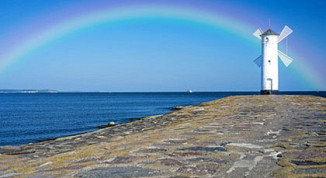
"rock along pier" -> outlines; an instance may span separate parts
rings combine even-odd
[[[88,133],[25,145],[0,147],[0,177],[326,177],[326,98],[309,96],[287,96],[273,95],[271,96],[234,96],[183,108],[168,114],[143,118],[130,123],[122,124]]]

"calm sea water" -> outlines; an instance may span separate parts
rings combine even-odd
[[[167,93],[67,93],[45,94],[0,94],[0,146],[9,145],[19,145],[59,137],[71,135],[96,130],[98,126],[105,125],[111,121],[118,123],[125,123],[131,121],[132,119],[171,112],[170,108],[177,106],[185,106],[233,95],[243,95],[260,94],[257,92],[212,92],[174,93]],[[313,92],[292,92],[284,94],[309,94],[325,96],[325,92],[321,92],[317,93]]]

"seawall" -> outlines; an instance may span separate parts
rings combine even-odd
[[[130,123],[123,124],[83,134],[55,139],[29,145],[0,147],[0,177],[156,177],[245,177],[303,177],[307,176],[326,177],[326,98],[310,96],[297,96],[274,95],[270,96],[233,96],[184,108],[165,115],[143,118]]]

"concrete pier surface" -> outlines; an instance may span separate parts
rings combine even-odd
[[[88,133],[25,145],[0,147],[0,177],[326,177],[326,98],[310,96],[290,96],[282,95],[258,96],[234,96],[183,108],[168,114],[143,118],[130,123],[122,124]]]

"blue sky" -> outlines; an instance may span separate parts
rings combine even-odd
[[[190,89],[197,91],[260,91],[260,70],[252,61],[261,54],[260,44],[258,40],[249,40],[240,35],[221,28],[213,28],[205,24],[175,19],[145,17],[136,19],[104,23],[81,29],[61,37],[33,51],[17,62],[8,67],[0,76],[0,88],[7,89],[55,89],[63,91],[183,91]],[[280,32],[284,25],[288,24],[295,32],[289,37],[290,53],[292,49],[300,50],[309,46],[313,51],[308,51],[303,57],[311,57],[312,66],[322,75],[326,73],[322,71],[325,66],[325,52],[322,47],[326,39],[324,32],[326,31],[325,19],[326,1],[237,1],[233,0],[224,2],[220,1],[206,1],[213,4],[217,10],[221,9],[221,5],[225,5],[229,10],[224,12],[241,21],[248,21],[249,24],[266,29],[270,17],[274,31]],[[33,25],[42,28],[43,22],[38,24],[35,19],[47,17],[52,18],[62,18],[60,14],[53,13],[67,7],[83,7],[82,2],[87,4],[87,1],[71,1],[1,0],[0,5],[0,20],[2,24],[0,31],[0,47],[4,47],[12,42],[6,37],[12,35],[18,29],[24,36],[30,32],[23,27]],[[314,86],[309,85],[307,81],[302,81],[292,67],[286,68],[280,62],[280,90],[315,90]],[[247,12],[249,14],[234,14],[240,9],[239,13]],[[247,36],[252,36],[251,31]]]

